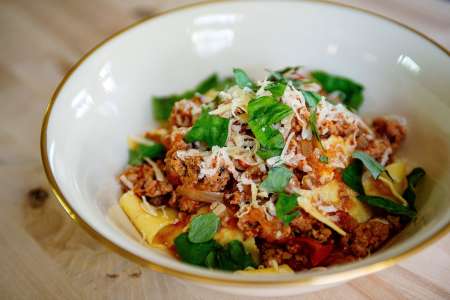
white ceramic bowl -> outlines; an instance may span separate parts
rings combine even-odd
[[[432,240],[448,232],[450,216],[449,180],[450,160],[449,154],[450,142],[450,61],[448,51],[421,35],[393,21],[359,10],[322,2],[300,1],[234,2],[217,2],[187,7],[141,22],[115,35],[91,51],[69,72],[56,91],[47,111],[42,130],[42,157],[49,180],[60,202],[71,216],[96,237],[127,257],[153,268],[202,285],[234,293],[271,296],[295,294],[322,288],[385,268],[413,253]],[[290,65],[303,65],[345,75],[363,83],[366,88],[362,114],[396,114],[405,116],[409,122],[409,135],[404,148],[404,155],[427,170],[428,177],[418,196],[418,217],[394,241],[372,256],[361,261],[320,271],[311,271],[290,275],[247,276],[209,270],[185,264],[142,244],[133,229],[117,207],[119,191],[115,178],[127,162],[127,137],[157,126],[152,119],[150,96],[183,91],[214,71],[229,76],[232,67],[242,67],[257,79],[263,76],[265,68],[274,69]]]

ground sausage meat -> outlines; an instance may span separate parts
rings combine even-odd
[[[131,166],[125,170],[121,176],[121,178],[125,177],[125,182],[127,181],[131,183],[133,192],[139,197],[145,196],[151,198],[156,197],[163,196],[173,191],[172,185],[167,181],[158,181],[155,177],[154,170],[149,164],[143,164],[138,166]],[[122,186],[124,190],[129,190],[130,186],[126,185],[123,180],[121,180]]]
[[[279,219],[275,218],[268,220],[264,212],[261,208],[252,208],[244,215],[240,217],[237,225],[239,229],[243,231],[245,236],[259,236],[269,241],[281,240],[289,236],[291,232],[290,226],[285,226]]]
[[[295,218],[290,224],[294,232],[296,232],[304,236],[311,237],[321,242],[327,241],[332,235],[332,231],[325,225],[309,215],[307,212],[302,211],[299,217]]]
[[[169,122],[171,126],[186,127],[191,127],[195,122],[199,116],[201,112],[201,102],[198,97],[191,100],[185,100],[177,101],[174,105],[170,117]]]
[[[194,155],[181,158],[178,154],[178,150],[186,150],[189,146],[183,141],[179,141],[173,145],[173,146],[167,153],[165,160],[165,168],[169,181],[174,184],[192,187],[201,190],[216,192],[221,191],[225,188],[230,178],[230,174],[226,169],[221,167],[217,169],[217,172],[211,175],[199,178],[201,164],[203,160],[203,157]]]
[[[393,150],[395,150],[399,148],[401,144],[404,140],[406,136],[406,130],[405,126],[401,124],[399,120],[391,118],[378,117],[373,120],[372,126],[377,135],[381,137],[386,138],[389,142]]]
[[[374,251],[378,249],[393,235],[395,228],[392,223],[391,223],[386,220],[372,219],[367,222],[357,225],[353,232],[348,235],[343,237],[341,241],[341,244],[348,252],[357,257],[364,257]]]

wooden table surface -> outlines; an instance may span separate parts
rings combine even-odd
[[[245,299],[183,285],[167,276],[140,267],[105,248],[87,234],[68,217],[52,195],[46,196],[44,192],[50,190],[40,163],[39,138],[41,122],[44,110],[53,90],[69,67],[86,51],[112,33],[138,19],[191,1],[137,0],[0,0],[0,235],[0,299],[7,299],[193,299]],[[304,299],[450,299],[450,235],[424,251],[387,270],[365,277],[357,279],[338,287],[306,295]],[[375,1],[339,0],[346,3],[366,8],[396,19],[425,33],[450,49],[450,2],[442,0],[379,0]],[[43,188],[43,192],[30,195],[29,191],[34,188]]]

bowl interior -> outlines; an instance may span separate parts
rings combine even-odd
[[[325,3],[305,1],[268,1],[263,4],[249,1],[241,2],[221,2],[184,9],[146,21],[115,37],[89,55],[66,80],[57,94],[49,115],[45,146],[51,171],[61,192],[75,213],[99,234],[120,247],[142,258],[178,271],[204,275],[215,278],[245,280],[242,276],[197,268],[179,262],[158,251],[145,246],[118,207],[119,190],[116,177],[127,162],[127,137],[158,126],[152,119],[150,96],[184,91],[214,71],[228,76],[234,66],[244,68],[255,78],[263,78],[265,68],[276,69],[291,65],[304,65],[312,69],[321,69],[350,77],[365,84],[365,100],[361,113],[366,116],[392,114],[404,116],[408,120],[409,135],[401,153],[414,165],[424,166],[428,175],[418,195],[418,217],[386,248],[363,261],[319,272],[324,274],[364,267],[393,258],[421,244],[447,225],[450,219],[449,181],[450,101],[450,62],[448,54],[424,38],[392,22],[360,11]],[[310,271],[297,274],[251,279],[257,281],[299,278],[312,275]]]

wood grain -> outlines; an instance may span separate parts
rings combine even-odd
[[[76,0],[18,0],[14,1],[0,0],[0,185],[0,299],[218,299],[245,299],[196,288],[167,276],[144,269],[106,249],[90,237],[69,218],[51,194],[46,200],[37,200],[27,194],[30,189],[37,187],[49,190],[40,162],[39,145],[39,135],[41,119],[47,103],[53,90],[68,68],[85,52],[107,36],[138,19],[178,5],[193,1],[105,0],[80,1]],[[446,237],[428,249],[396,266],[373,275],[357,279],[338,287],[306,295],[305,299],[450,299],[450,237]],[[340,1],[369,9],[397,19],[428,34],[448,48],[450,47],[450,5],[448,1],[396,0],[363,1],[345,0]]]

